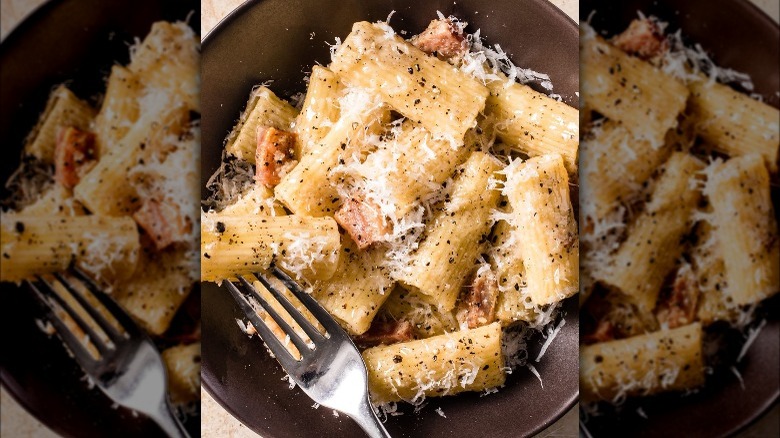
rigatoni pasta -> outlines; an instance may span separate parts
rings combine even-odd
[[[476,260],[485,248],[486,236],[490,230],[490,212],[497,207],[499,196],[498,190],[490,190],[489,183],[495,172],[500,169],[500,163],[489,155],[476,151],[464,164],[458,176],[453,183],[453,191],[449,202],[445,203],[441,211],[433,220],[417,251],[411,255],[409,268],[404,270],[399,279],[405,286],[421,293],[434,304],[446,311],[454,308],[461,288],[468,274],[472,270]]]
[[[335,272],[340,244],[340,237],[334,220],[328,217],[320,218],[292,215],[279,216],[247,215],[232,215],[216,213],[205,213],[201,219],[201,281],[220,281],[226,279],[234,279],[236,276],[266,270],[273,261],[289,269],[293,269],[301,275],[306,272],[311,279],[329,279]]]
[[[227,139],[225,148],[226,152],[240,159],[254,163],[255,157],[257,129],[262,126],[280,129],[289,129],[297,115],[297,110],[288,103],[280,99],[270,90],[264,86],[259,86],[251,92],[247,106],[233,130]]]
[[[520,234],[520,249],[527,286],[525,291],[534,305],[545,305],[558,302],[573,295],[579,288],[579,246],[576,223],[569,194],[568,177],[562,157],[558,155],[544,155],[532,158],[523,163],[513,163],[504,170],[506,181],[503,191],[512,210],[513,224]]]
[[[35,157],[47,163],[53,163],[55,146],[58,129],[62,126],[73,126],[82,130],[88,128],[95,115],[95,110],[86,102],[78,98],[64,85],[60,85],[50,96],[45,109],[37,124],[29,135],[24,149],[24,153]]]
[[[644,396],[666,391],[680,390],[697,387],[704,383],[705,372],[703,362],[702,329],[700,324],[692,324],[671,330],[662,330],[643,335],[585,346],[581,349],[580,360],[582,396],[584,401],[605,400],[618,401],[626,397],[640,395]]]
[[[315,64],[310,75],[306,96],[300,111],[294,122],[294,131],[298,136],[298,152],[296,156],[301,156],[312,146],[320,142],[327,134],[340,115],[340,107],[339,100],[343,87],[336,74],[324,67]]]
[[[435,396],[456,394],[460,392],[478,390],[500,386],[505,382],[504,359],[501,350],[501,330],[499,324],[496,323],[475,329],[464,330],[409,342],[371,348],[364,351],[363,356],[369,370],[369,385],[374,403],[384,403],[403,400],[412,401],[420,398],[420,394]]]
[[[18,282],[36,275],[65,271],[73,261],[94,268],[96,274],[103,276],[125,278],[133,271],[139,256],[140,247],[138,231],[134,222],[130,218],[112,219],[94,215],[70,217],[60,216],[23,215],[11,213],[4,213],[0,227],[0,245],[3,261],[1,274],[3,281]]]
[[[354,23],[352,31],[344,41],[334,55],[331,69],[347,84],[354,87],[375,89],[389,105],[409,119],[419,122],[433,134],[457,143],[461,142],[467,130],[473,127],[477,116],[484,108],[488,92],[487,88],[475,79],[459,72],[446,63],[430,56],[378,25],[366,22]]]
[[[628,238],[622,244],[612,259],[610,267],[600,279],[609,286],[617,288],[631,298],[633,302],[646,312],[650,312],[654,308],[664,280],[675,264],[684,249],[679,243],[685,233],[691,228],[693,219],[692,215],[701,195],[700,191],[695,189],[696,183],[696,173],[704,169],[704,163],[690,155],[682,153],[674,153],[664,165],[663,174],[657,182],[643,213],[628,228]]]
[[[769,171],[777,172],[778,154],[780,147],[780,136],[778,127],[780,116],[778,109],[756,100],[725,85],[703,79],[689,84],[691,92],[690,106],[691,116],[702,139],[719,151],[734,157],[750,154],[756,154],[762,157]]]
[[[770,191],[769,173],[762,156],[756,154],[737,157],[711,166],[708,170],[709,177],[704,192],[712,206],[711,217],[713,238],[723,259],[726,286],[724,292],[738,305],[757,303],[776,292],[780,284],[780,241]]]
[[[667,131],[676,125],[677,115],[684,109],[689,92],[686,86],[678,79],[656,69],[651,65],[637,58],[630,56],[607,42],[593,31],[589,26],[581,27],[581,74],[587,79],[584,84],[583,97],[588,107],[610,119],[621,123],[639,139],[647,141],[654,147],[660,147]]]
[[[578,110],[534,90],[528,86],[517,83],[507,85],[506,81],[497,80],[488,83],[490,94],[487,99],[485,111],[488,117],[494,117],[498,120],[496,128],[497,136],[507,145],[530,157],[548,154],[558,154],[562,156],[567,170],[572,174],[576,174],[579,143],[579,131]]]
[[[569,188],[569,171],[575,173],[578,142],[576,131],[577,110],[522,85],[507,82],[519,74],[507,59],[484,64],[479,52],[470,53],[461,23],[452,18],[433,20],[429,29],[405,42],[385,23],[356,23],[349,36],[334,49],[330,65],[313,67],[301,111],[288,127],[262,118],[255,129],[235,128],[248,135],[241,154],[228,137],[225,161],[214,176],[215,207],[202,214],[202,281],[221,281],[262,272],[272,263],[292,273],[364,350],[373,402],[380,404],[403,401],[419,405],[425,397],[489,390],[504,384],[508,368],[502,349],[503,329],[519,320],[537,330],[554,320],[559,302],[577,291],[577,232]],[[281,153],[280,142],[268,142],[264,133],[270,129],[285,131],[278,136],[294,140],[295,154]],[[501,306],[499,291],[508,288],[534,299]],[[290,244],[303,248],[300,267],[285,262],[290,256]],[[519,184],[513,172],[524,165],[531,179],[526,185]],[[526,255],[534,270],[532,281],[520,280]],[[531,255],[542,247],[553,258],[552,265]],[[519,255],[509,247],[527,240],[529,250]],[[509,221],[509,205],[527,210]],[[253,144],[262,160],[251,160]],[[250,100],[244,114],[250,113],[257,103]],[[538,142],[521,133],[528,128]],[[284,333],[276,329],[275,334],[285,343]]]

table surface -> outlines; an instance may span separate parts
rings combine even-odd
[[[53,438],[58,436],[32,417],[2,388],[0,392],[0,436]],[[238,438],[258,438],[258,436],[224,410],[207,392],[202,391],[202,437],[207,438],[225,437]],[[4,38],[20,21],[45,0],[0,0],[0,40]],[[202,0],[201,23],[204,34],[215,26],[220,20],[244,0]],[[772,410],[753,426],[742,434],[739,438],[754,438],[780,435],[778,428],[780,424],[780,406],[776,405]],[[578,437],[578,411],[577,406],[549,428],[539,434],[536,438],[553,437]],[[550,0],[554,4],[577,21],[579,10],[578,0]],[[751,0],[777,21],[780,14],[780,3],[775,0]]]

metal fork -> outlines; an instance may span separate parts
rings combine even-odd
[[[261,296],[246,278],[239,276],[241,289],[231,282],[227,281],[227,287],[242,310],[284,370],[303,391],[318,404],[342,412],[354,420],[372,438],[386,438],[390,436],[374,412],[368,397],[367,370],[361,355],[348,335],[326,310],[322,307],[293,280],[281,270],[272,266],[269,272],[281,281],[325,329],[326,335],[322,333],[303,315],[261,274],[254,275],[282,306],[312,341],[308,344]],[[289,338],[300,354],[299,360],[282,344],[248,301],[248,297],[255,299]]]
[[[72,268],[72,274],[106,309],[117,322],[118,327],[111,323],[75,286],[76,282],[61,274],[54,274],[55,281],[41,277],[26,283],[48,310],[48,318],[82,369],[107,396],[118,404],[148,416],[170,437],[189,437],[187,432],[171,410],[167,394],[167,373],[160,354],[148,336],[114,300],[106,294],[82,271]],[[54,289],[57,282],[73,297],[106,335],[102,336]],[[86,335],[99,354],[99,358],[94,357],[85,344],[85,339],[78,337],[68,326],[58,313],[61,308]]]

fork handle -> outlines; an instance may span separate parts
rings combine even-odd
[[[173,413],[168,403],[167,402],[163,402],[158,409],[158,411],[155,415],[151,415],[151,417],[155,422],[165,433],[169,438],[190,438],[189,434],[177,417]]]
[[[391,438],[391,437],[375,413],[368,400],[364,398],[364,401],[360,404],[358,413],[351,417],[366,433],[371,438]]]

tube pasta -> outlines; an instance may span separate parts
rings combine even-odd
[[[585,23],[581,28],[580,48],[581,58],[581,75],[583,79],[583,95],[586,106],[617,122],[622,123],[637,139],[649,141],[653,147],[660,147],[663,143],[666,132],[676,125],[677,115],[684,109],[689,92],[686,86],[679,80],[657,69],[650,64],[639,59],[628,55],[600,37]]]
[[[608,120],[591,131],[591,136],[582,143],[581,195],[584,201],[582,205],[583,213],[593,219],[606,217],[611,210],[623,203],[629,202],[641,192],[643,184],[650,179],[654,171],[664,162],[671,152],[668,146],[653,148],[649,141],[635,138],[625,126],[612,120]]]
[[[614,401],[627,396],[648,395],[668,391],[676,391],[696,388],[704,383],[704,372],[702,346],[702,330],[700,324],[696,323],[669,330],[662,330],[629,338],[583,346],[580,351],[581,387],[583,401],[605,400]]]
[[[338,264],[335,269],[335,274],[328,279],[315,282],[311,294],[326,310],[338,320],[351,335],[358,335],[364,333],[369,327],[372,321],[382,305],[389,296],[395,283],[390,276],[389,270],[383,263],[385,250],[381,248],[373,248],[363,251],[359,251],[355,243],[347,236],[343,236],[341,250]]]
[[[709,177],[704,191],[712,207],[711,216],[719,255],[723,258],[727,286],[725,292],[738,305],[756,303],[778,292],[780,281],[780,243],[771,197],[769,175],[761,155],[753,154],[730,159],[720,164],[713,164],[707,173]]]
[[[312,69],[304,102],[300,113],[294,121],[294,131],[298,136],[298,149],[295,156],[300,157],[313,145],[318,144],[327,134],[330,130],[332,125],[338,120],[340,113],[340,106],[339,99],[342,95],[343,87],[338,78],[332,71],[316,64]]]
[[[497,136],[510,147],[530,157],[556,153],[563,157],[565,166],[572,175],[577,172],[577,155],[579,143],[579,119],[578,110],[534,90],[528,86],[516,83],[507,86],[505,81],[492,81],[487,84],[490,91],[485,110],[486,116],[495,118]]]
[[[663,174],[656,183],[651,200],[646,206],[644,211],[629,228],[628,237],[615,254],[609,269],[604,270],[601,280],[625,293],[643,311],[650,312],[654,309],[664,278],[673,268],[684,248],[680,243],[680,238],[692,227],[692,213],[700,197],[700,191],[695,188],[695,174],[704,168],[704,164],[689,154],[674,152],[664,166]]]
[[[293,215],[288,216],[232,215],[217,213],[203,213],[201,219],[201,281],[218,281],[237,278],[234,276],[259,272],[268,268],[272,262],[276,262],[279,266],[311,280],[330,278],[334,274],[337,264],[340,245],[340,238],[335,221],[331,217],[315,218]]]
[[[577,236],[577,227],[571,203],[568,184],[568,175],[561,156],[553,154],[532,158],[525,162],[515,161],[504,170],[506,180],[503,191],[511,207],[514,224],[520,245],[527,287],[524,292],[534,305],[544,305],[559,301],[576,293],[579,288],[579,244]],[[521,294],[504,295],[504,307],[507,299],[521,299]]]
[[[0,274],[1,281],[16,282],[43,274],[64,271],[73,260],[89,272],[98,272],[110,278],[124,278],[132,272],[137,260],[140,246],[138,232],[132,218],[110,218],[92,215],[71,217],[57,216],[24,215],[12,213],[3,213],[0,228],[0,246],[2,250],[2,260]]]
[[[142,87],[138,77],[127,68],[119,65],[114,65],[109,76],[106,92],[99,112],[95,120],[94,128],[99,155],[105,155],[118,146],[121,140],[138,120],[140,116],[140,105],[138,101]]]
[[[46,107],[37,124],[31,132],[24,147],[24,153],[35,157],[45,162],[54,163],[54,152],[58,128],[72,126],[82,130],[87,130],[95,116],[95,110],[85,102],[79,99],[64,85],[60,85],[49,97]]]
[[[363,357],[368,367],[369,387],[374,403],[385,403],[395,401],[418,401],[423,395],[429,397],[456,394],[465,391],[480,390],[501,386],[505,382],[504,360],[501,350],[501,329],[499,324],[495,323],[474,329],[460,331],[420,340],[370,348],[363,352]]]
[[[358,22],[333,56],[333,61],[330,67],[345,83],[353,87],[367,88],[377,91],[389,105],[408,118],[419,122],[435,136],[445,138],[457,144],[461,143],[467,130],[475,126],[477,116],[484,108],[488,92],[487,88],[475,79],[453,68],[446,63],[426,54],[394,34],[390,34],[379,25],[366,22]]]
[[[489,188],[489,181],[502,166],[496,159],[482,152],[474,152],[464,164],[454,183],[451,199],[435,217],[418,249],[412,256],[409,267],[398,279],[405,286],[420,292],[444,311],[453,310],[461,287],[469,274],[475,266],[475,261],[485,248],[491,225],[490,212],[498,205],[499,191]]]
[[[177,404],[187,403],[199,400],[200,396],[201,345],[200,341],[187,345],[180,344],[166,349],[162,351],[161,355],[167,371],[169,391],[172,403]]]
[[[780,145],[780,112],[775,108],[736,91],[725,85],[704,80],[689,83],[691,93],[690,108],[699,135],[717,150],[733,157],[751,154],[759,154],[767,165],[772,172],[777,172],[778,152]]]
[[[260,86],[252,91],[244,111],[226,141],[225,149],[228,153],[251,163],[255,164],[255,154],[257,147],[257,129],[263,127],[271,127],[282,130],[289,130],[298,113],[296,109],[286,102],[280,99],[270,90],[264,86]]]
[[[131,61],[127,68],[138,77],[145,87],[143,99],[155,100],[167,96],[171,97],[171,103],[179,104],[196,112],[200,112],[200,69],[199,38],[185,22],[169,22],[161,21],[153,24],[149,33],[141,43],[131,49]],[[165,90],[164,94],[159,92]]]
[[[380,144],[376,151],[370,153],[358,168],[356,188],[370,192],[377,202],[391,212],[396,219],[402,218],[414,208],[420,205],[420,201],[433,192],[440,189],[443,182],[452,175],[458,165],[462,164],[476,147],[478,135],[471,130],[466,136],[468,142],[463,146],[454,149],[449,142],[439,139],[434,139],[430,133],[418,123],[406,119],[397,128],[391,129],[387,139]]]
[[[115,294],[117,301],[131,315],[151,334],[160,335],[168,329],[176,313],[191,291],[193,282],[197,280],[197,261],[192,258],[192,249],[182,248],[173,248],[163,252],[151,254],[144,251],[139,259],[135,272],[144,275],[134,275],[117,287]]]
[[[329,172],[342,160],[365,151],[366,147],[363,141],[364,136],[369,135],[378,130],[390,114],[383,105],[374,105],[367,108],[359,108],[343,114],[320,143],[312,147],[289,173],[285,175],[275,189],[276,198],[292,211],[297,214],[319,217],[333,215],[340,205],[340,200],[337,190],[329,180]]]

